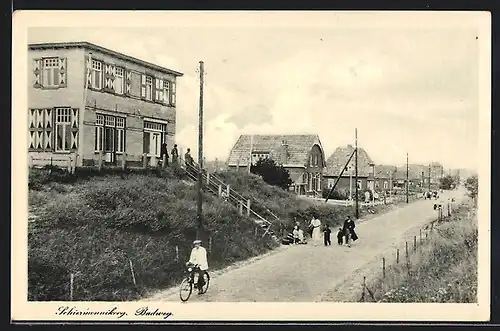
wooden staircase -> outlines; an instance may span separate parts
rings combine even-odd
[[[271,222],[251,208],[250,204],[254,205],[257,203],[271,215],[279,221],[279,218],[274,214],[258,200],[251,196],[246,198],[234,190],[229,187],[231,186],[225,183],[213,174],[208,173],[205,169],[202,168],[201,175],[203,182],[203,188],[205,192],[208,192],[217,197],[224,200],[232,205],[233,207],[238,209],[241,215],[245,213],[250,218],[264,231],[262,238],[267,235],[277,242],[281,242],[273,228],[273,223]],[[192,166],[186,166],[185,161],[179,157],[180,166],[184,169],[186,173],[192,181],[197,181],[198,177],[198,172],[199,166],[194,161]]]

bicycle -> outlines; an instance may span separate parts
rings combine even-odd
[[[198,283],[199,267],[188,263],[186,271],[187,275],[181,283],[180,288],[180,298],[182,302],[188,301],[192,293],[193,289],[197,289]],[[203,272],[204,283],[201,290],[200,294],[205,294],[209,288],[210,277],[207,271]]]

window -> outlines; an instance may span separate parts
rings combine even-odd
[[[168,81],[164,81],[163,84],[163,92],[164,98],[163,102],[166,104],[170,104],[170,82]]]
[[[78,118],[77,109],[67,108],[55,108],[55,151],[65,152],[76,149],[77,147],[78,132],[77,128]]]
[[[167,133],[167,126],[166,124],[147,121],[144,122],[143,147],[143,152],[150,156],[155,156],[159,157],[161,150],[161,144],[166,141]]]
[[[152,100],[152,86],[153,88],[152,82],[153,80],[151,76],[143,75],[142,76],[142,80],[141,97],[147,100]]]
[[[102,62],[92,60],[91,75],[91,86],[96,89],[101,89],[102,87]]]
[[[124,75],[123,68],[120,68],[116,67],[115,70],[115,79],[114,83],[115,91],[117,94],[123,94],[124,92]]]
[[[125,152],[125,118],[116,116],[97,114],[95,132],[95,151],[104,151],[108,153],[114,152],[121,153]]]
[[[384,189],[388,189],[389,187],[389,183],[386,181],[384,181],[383,186]]]
[[[357,183],[357,185],[358,189],[362,189],[362,180],[358,180]]]
[[[59,58],[46,58],[44,59],[43,60],[43,71],[42,75],[43,79],[43,83],[42,83],[44,87],[55,87],[59,85],[58,77],[59,75]]]
[[[164,103],[164,96],[163,85],[164,83],[162,79],[156,78],[155,81],[155,101],[159,102]]]

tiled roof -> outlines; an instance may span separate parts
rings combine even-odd
[[[394,176],[397,169],[397,166],[389,165],[375,165],[375,178],[390,178],[389,172],[390,174],[392,171],[392,175],[395,179],[395,176]]]
[[[318,145],[323,155],[323,149],[318,135],[312,134],[298,134],[296,135],[241,135],[230,152],[228,160],[228,165],[236,165],[239,161],[239,165],[246,166],[249,162],[251,145],[253,152],[263,152],[270,153],[270,157],[277,163],[280,164],[282,160],[282,142],[285,141],[288,145],[288,159],[284,165],[300,167],[304,167],[307,163],[310,151],[314,145]]]
[[[340,172],[345,165],[353,151],[354,151],[354,147],[352,145],[348,145],[344,147],[338,147],[331,155],[326,162],[326,167],[324,171],[324,176],[338,176]],[[372,160],[368,154],[364,149],[358,147],[358,176],[363,177],[368,177],[371,171],[370,164],[374,164]],[[348,165],[354,169],[355,165],[355,157],[354,155]],[[347,176],[349,172],[344,172],[343,176]]]
[[[37,43],[29,44],[28,47],[29,50],[46,49],[75,48],[84,48],[95,51],[110,55],[123,60],[129,61],[133,63],[141,65],[162,72],[173,75],[178,77],[183,76],[183,73],[159,66],[155,64],[115,51],[106,48],[89,42],[54,42],[50,43]]]

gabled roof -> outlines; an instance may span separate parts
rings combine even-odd
[[[183,76],[183,73],[159,66],[155,64],[142,60],[136,58],[116,51],[111,50],[95,44],[87,42],[54,42],[52,43],[33,43],[28,45],[29,50],[57,49],[66,48],[83,48],[99,52],[110,55],[117,58],[137,64],[142,66],[178,77]]]
[[[271,158],[279,165],[282,161],[282,142],[285,141],[288,145],[288,159],[283,166],[296,167],[305,167],[309,158],[310,152],[314,145],[318,145],[321,151],[324,161],[324,152],[318,135],[314,134],[297,134],[295,135],[241,135],[230,152],[228,163],[229,166],[234,166],[239,163],[240,165],[245,166],[249,163],[250,155],[250,149],[255,152],[269,153]]]
[[[337,147],[337,148],[326,161],[326,167],[323,173],[324,176],[338,176],[353,152],[354,148],[351,144],[343,147]],[[363,149],[358,147],[358,176],[363,177],[368,177],[371,171],[370,166],[373,162],[367,152]],[[350,161],[348,166],[352,168],[352,172],[354,175],[355,160],[355,156],[353,156]],[[343,176],[349,176],[348,172],[344,170]]]
[[[397,170],[397,166],[389,165],[375,165],[374,169],[375,171],[375,178],[390,178],[391,176],[394,178],[395,178],[395,174]],[[389,173],[392,173],[392,175],[389,175]]]

